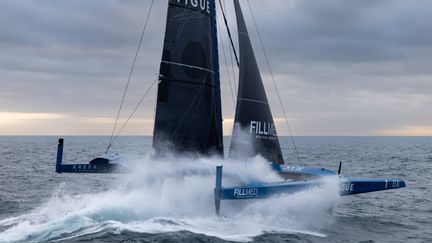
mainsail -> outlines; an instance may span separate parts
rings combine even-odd
[[[217,44],[215,40],[215,15],[214,0],[169,0],[165,37],[160,70],[155,121],[153,143],[156,153],[162,154],[168,151],[207,154],[223,154],[223,142],[220,97],[220,88],[217,58]]]
[[[239,78],[239,83],[236,110],[230,153],[230,157],[248,157],[260,154],[266,159],[271,162],[280,163],[284,162],[275,126],[258,67],[248,33],[240,5],[238,0],[234,0],[238,29],[240,57]]]

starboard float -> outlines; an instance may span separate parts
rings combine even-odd
[[[333,171],[333,173],[326,169],[323,174],[318,173],[318,168],[308,167],[304,167],[305,171],[303,172],[306,176],[308,171],[314,171],[313,174],[314,179],[306,180],[297,180],[274,183],[257,183],[246,185],[227,187],[222,187],[222,166],[216,166],[216,185],[214,190],[216,214],[220,214],[220,208],[221,200],[235,200],[260,199],[274,197],[283,194],[291,194],[312,189],[325,187],[327,183],[325,179],[331,177],[337,179],[338,183],[339,195],[344,196],[393,189],[402,188],[406,186],[405,181],[398,179],[366,178],[352,178],[340,176]]]
[[[224,153],[223,148],[222,119],[216,15],[216,0],[169,0],[162,59],[160,65],[153,143],[153,147],[157,156],[162,156],[166,153],[212,155],[223,157]],[[221,200],[261,199],[283,194],[287,194],[323,186],[326,178],[337,178],[341,195],[349,195],[406,187],[404,180],[394,179],[352,178],[340,176],[341,164],[338,171],[315,167],[289,166],[285,164],[273,118],[240,5],[238,0],[234,0],[237,23],[240,56],[239,61],[224,14],[228,34],[239,69],[239,78],[235,120],[229,156],[238,160],[242,160],[259,155],[271,162],[270,166],[285,180],[277,183],[257,183],[226,187],[222,187],[222,166],[216,166],[216,185],[214,190],[216,213],[219,214]],[[87,173],[108,173],[117,172],[120,166],[109,156],[99,157],[87,164],[62,164],[63,140],[59,140],[56,172]]]

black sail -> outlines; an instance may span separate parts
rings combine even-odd
[[[155,123],[154,129],[153,146],[157,154],[163,154],[167,152],[210,154],[223,154],[222,129],[222,124],[220,112],[220,95],[218,75],[218,69],[216,56],[217,45],[215,41],[214,16],[214,0],[169,0],[165,37],[159,79]]]
[[[230,157],[251,157],[260,154],[269,161],[279,163],[284,163],[276,130],[261,77],[247,30],[241,8],[238,0],[234,0],[238,29],[239,40],[240,60],[239,83],[236,110],[230,153]]]

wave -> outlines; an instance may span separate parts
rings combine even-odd
[[[69,240],[105,232],[120,234],[125,231],[146,234],[160,234],[186,231],[226,240],[239,241],[247,241],[257,236],[268,233],[306,234],[321,237],[326,237],[319,231],[331,223],[330,209],[338,202],[339,196],[336,183],[329,181],[328,186],[294,194],[277,197],[265,200],[227,201],[222,202],[222,218],[215,215],[213,191],[215,174],[215,161],[220,161],[216,158],[208,158],[192,159],[173,157],[155,160],[149,156],[145,159],[129,159],[123,162],[128,163],[136,169],[131,173],[119,175],[108,181],[110,190],[88,194],[83,194],[76,190],[71,190],[71,186],[66,180],[57,188],[46,202],[26,214],[1,220],[0,225],[0,242],[27,241]],[[262,158],[257,157],[246,162],[224,160],[224,186],[253,181],[273,182],[281,180]],[[92,177],[82,177],[90,181]]]

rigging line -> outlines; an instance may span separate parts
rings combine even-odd
[[[119,136],[123,130],[126,126],[129,121],[133,116],[137,110],[149,93],[154,86],[157,80],[158,80],[158,76],[152,83],[150,87],[147,90],[143,96],[139,101],[128,118],[122,126],[112,141],[112,142],[110,145],[110,147]]]
[[[184,28],[185,28],[185,24],[188,17],[188,12],[187,14],[188,9],[184,7],[182,13],[177,15],[178,16],[174,16],[170,19],[174,20],[177,19],[177,18],[181,20],[181,21],[177,30],[176,39],[177,41],[180,38]],[[189,15],[191,15],[190,13]]]
[[[299,164],[302,165],[296,144],[293,137],[291,128],[284,108],[278,88],[271,68],[267,53],[264,47],[264,45],[254,16],[249,0],[247,0],[247,2],[249,9],[250,10],[254,25],[258,35],[261,47],[263,51],[272,80],[277,94],[278,100],[280,104],[284,117],[287,126],[289,131],[291,140],[293,144],[294,150]]]
[[[222,4],[221,0],[219,0],[219,4],[222,11],[223,17],[226,27],[227,31],[230,41],[232,47],[234,52],[236,62],[238,67],[239,67],[239,63],[237,55],[232,38],[230,30],[228,24],[224,9],[222,5]]]
[[[229,85],[233,102],[234,110],[235,108],[235,101],[234,94],[231,81],[231,76],[228,67],[227,63],[227,59],[224,46],[223,39],[221,31],[219,35],[222,48],[223,55],[225,63],[225,69],[226,69],[229,82]],[[218,20],[217,23],[218,27],[220,30],[219,22]]]
[[[175,137],[179,128],[183,125],[183,123],[186,119],[186,117],[191,109],[192,109],[193,104],[194,104],[197,97],[202,97],[204,91],[205,85],[209,72],[205,72],[205,75],[202,81],[202,83],[200,88],[197,92],[192,99],[192,100],[187,109],[184,113],[180,121],[177,125],[175,129],[170,135],[170,137],[171,139]],[[186,124],[188,127],[194,117],[195,115],[195,113],[198,109],[201,102],[200,100],[195,111],[193,111],[189,119],[190,120],[185,122],[188,124]],[[210,65],[210,61],[213,59],[209,59],[208,61],[208,65]]]
[[[150,6],[146,18],[145,23],[143,27],[138,45],[128,77],[126,86],[123,93],[121,102],[117,113],[115,122],[109,142],[105,153],[108,153],[110,148],[113,143],[113,139],[117,126],[119,117],[123,106],[127,91],[129,87],[130,82],[134,69],[139,52],[143,39],[144,35],[152,9],[154,1],[155,0],[151,0]]]
[[[170,136],[170,138],[174,138],[174,136],[176,136],[178,129],[182,126],[184,121],[185,121],[188,114],[192,107],[195,102],[195,101],[198,96],[202,97],[202,93],[204,89],[205,85],[204,84],[206,80],[208,73],[206,73],[204,79],[203,78],[203,83],[199,90],[197,91],[187,109],[184,113],[179,123],[178,123],[176,128]],[[193,117],[195,112],[193,112],[191,117],[187,123],[188,124],[190,124],[190,121],[195,117]]]
[[[233,51],[234,53],[232,45],[229,45],[229,50],[231,66],[232,76],[233,74],[234,91],[236,95],[237,93],[237,86],[235,70],[233,56]],[[223,2],[223,6],[226,12],[226,1],[224,0]]]
[[[232,48],[230,45],[229,48],[230,59],[231,65],[231,69],[233,77],[234,88],[234,92],[237,93],[237,86],[236,75],[235,70],[233,57],[232,52]]]

